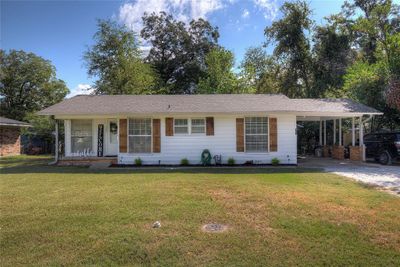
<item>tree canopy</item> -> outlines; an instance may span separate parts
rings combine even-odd
[[[203,19],[193,20],[187,26],[184,22],[178,21],[171,15],[161,12],[159,14],[153,13],[143,15],[143,28],[141,32],[141,37],[152,45],[145,62],[152,64],[160,76],[159,88],[164,88],[166,92],[171,94],[196,93],[200,78],[205,77],[206,67],[206,55],[214,48],[219,46],[217,43],[219,36],[218,28],[214,27],[207,21]]]
[[[65,83],[56,77],[56,70],[49,60],[46,60],[32,53],[21,51],[11,50],[8,52],[0,49],[0,115],[17,120],[26,120],[25,116],[29,113],[36,112],[51,105],[59,102],[67,95],[69,91]]]
[[[98,20],[98,30],[94,36],[95,44],[85,52],[84,57],[88,70],[88,75],[97,78],[94,85],[95,93],[98,94],[148,94],[153,93],[157,78],[156,74],[150,64],[143,62],[139,45],[138,38],[135,33],[124,26],[109,20]]]

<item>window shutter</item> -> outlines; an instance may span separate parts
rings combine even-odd
[[[214,118],[212,117],[206,117],[206,135],[209,136],[215,135],[214,134]]]
[[[127,151],[127,119],[120,119],[119,122],[119,152],[122,153],[126,153]]]
[[[166,130],[165,135],[168,136],[173,136],[173,118],[166,118],[165,121],[165,132]]]
[[[274,152],[276,152],[278,148],[278,141],[277,122],[277,118],[269,118],[269,144],[270,146],[269,151]]]
[[[244,119],[242,118],[236,118],[236,146],[237,152],[244,152]]]
[[[152,138],[153,140],[153,153],[160,153],[161,151],[161,138],[160,119],[154,119],[153,120]]]

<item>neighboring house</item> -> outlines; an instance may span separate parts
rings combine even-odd
[[[0,117],[0,156],[4,156],[19,155],[21,151],[21,145],[20,141],[21,137],[21,127],[30,127],[30,125],[24,122],[19,121],[10,119],[4,117]]]
[[[344,118],[353,118],[353,146],[355,146],[354,118],[360,119],[365,115],[373,116],[382,114],[374,109],[347,99],[291,99],[283,95],[270,95],[238,94],[224,95],[207,95],[79,95],[38,112],[42,115],[53,115],[55,119],[64,121],[65,137],[65,157],[94,157],[117,156],[119,164],[133,164],[135,159],[141,157],[143,164],[179,164],[182,158],[187,158],[191,164],[199,164],[201,152],[205,149],[209,149],[212,155],[221,155],[223,164],[232,156],[238,164],[250,161],[256,164],[269,164],[273,158],[278,158],[282,164],[297,164],[297,151],[296,122],[303,120],[320,121],[321,132],[320,141],[322,145],[328,146],[326,141],[322,144],[322,131],[326,132],[326,121],[331,120],[336,122]],[[340,136],[335,145],[340,148],[344,147]],[[360,158],[360,148],[356,146],[353,154]],[[358,133],[362,139],[362,130]]]

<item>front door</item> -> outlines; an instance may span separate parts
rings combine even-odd
[[[118,153],[118,121],[114,119],[108,121],[107,129],[108,133],[106,144],[107,150],[106,152],[107,156],[116,156]]]

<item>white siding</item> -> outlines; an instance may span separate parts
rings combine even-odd
[[[187,158],[191,164],[200,164],[200,158],[201,154],[204,149],[209,149],[212,155],[222,155],[223,163],[226,163],[229,157],[233,157],[238,165],[250,160],[257,164],[261,164],[270,163],[272,158],[277,157],[282,164],[297,164],[297,159],[296,155],[297,151],[296,122],[296,115],[278,115],[270,114],[269,117],[277,117],[278,137],[278,152],[257,153],[236,152],[236,118],[242,116],[214,116],[214,136],[198,135],[183,135],[165,136],[165,117],[156,117],[161,119],[161,153],[141,154],[120,153],[118,159],[120,164],[134,164],[134,159],[140,157],[142,160],[143,164],[180,164],[181,158]]]

